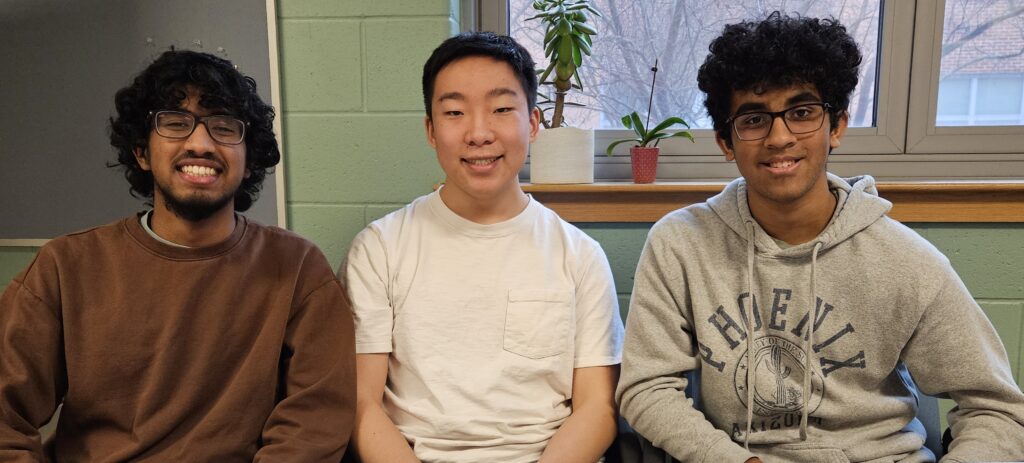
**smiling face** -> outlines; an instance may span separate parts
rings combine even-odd
[[[446,176],[445,185],[441,192],[446,204],[458,213],[458,207],[501,208],[516,203],[523,195],[518,183],[518,173],[525,161],[529,144],[536,136],[539,122],[539,111],[528,109],[527,97],[511,66],[502,61],[483,56],[469,56],[449,63],[437,75],[434,86],[431,116],[425,119],[428,143],[436,150],[438,160]]]
[[[829,195],[826,176],[827,158],[830,150],[838,147],[847,125],[847,118],[845,114],[839,118],[836,127],[830,128],[828,116],[820,128],[810,133],[792,134],[780,116],[771,122],[771,131],[765,139],[747,141],[738,139],[734,130],[730,130],[732,148],[722,138],[717,138],[718,144],[728,160],[736,162],[738,170],[747,182],[748,201],[752,211],[756,208],[766,206],[773,208],[797,208],[802,204],[814,202],[815,196]],[[731,103],[731,115],[756,111],[777,112],[805,103],[819,103],[822,99],[813,85],[805,84],[755,93],[749,90],[733,92]]]
[[[152,172],[155,184],[153,200],[155,206],[163,205],[180,218],[191,221],[200,221],[216,214],[233,214],[234,199],[247,172],[245,167],[246,155],[246,142],[235,145],[218,143],[211,138],[206,124],[196,122],[195,130],[186,139],[172,139],[159,135],[155,129],[150,130],[147,150],[136,149],[135,156],[142,169]],[[224,113],[200,106],[202,94],[190,86],[186,91],[186,98],[180,103],[179,110],[191,113],[198,117]]]

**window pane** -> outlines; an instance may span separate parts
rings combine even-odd
[[[970,98],[971,80],[962,78],[954,78],[943,82],[940,88],[938,98],[938,106],[937,125],[963,125],[967,123],[970,110]]]
[[[1014,77],[992,77],[978,80],[976,113],[980,115],[999,115],[1010,114],[1015,115],[1021,113],[1022,78]]]
[[[962,125],[1024,125],[1024,45],[1024,18],[1017,0],[947,0],[944,19],[939,92],[939,109],[935,124],[941,126]],[[950,111],[966,117],[958,118],[946,117]],[[971,83],[969,89],[964,93],[963,82]],[[949,107],[955,101],[958,109],[951,111]]]
[[[864,57],[859,85],[851,99],[851,126],[873,126],[880,11],[880,0],[735,0],[727,3],[716,0],[592,0],[592,4],[604,15],[593,20],[597,27],[592,56],[586,57],[580,73],[585,89],[569,93],[568,100],[587,106],[567,109],[567,120],[570,125],[588,128],[621,128],[620,117],[635,110],[643,116],[647,110],[652,75],[650,69],[657,58],[659,63],[651,120],[661,120],[670,116],[680,116],[696,128],[710,128],[711,124],[703,106],[704,94],[697,88],[696,75],[707,54],[709,42],[719,35],[726,24],[765,17],[774,10],[814,17],[837,17],[858,42]],[[547,64],[542,48],[543,30],[539,20],[525,21],[535,14],[531,0],[510,0],[510,34],[528,48],[540,68]]]

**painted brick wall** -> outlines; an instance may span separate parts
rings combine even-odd
[[[338,265],[352,237],[369,222],[427,192],[444,177],[425,141],[420,76],[423,63],[439,42],[458,31],[458,0],[395,0],[366,2],[355,0],[338,1],[283,0],[279,2],[280,57],[283,100],[284,154],[286,158],[287,199],[290,228],[318,243],[333,264]]]

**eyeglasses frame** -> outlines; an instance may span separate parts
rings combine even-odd
[[[800,103],[781,110],[773,112],[769,111],[748,111],[734,115],[727,119],[726,123],[739,140],[746,141],[755,141],[762,140],[769,137],[774,126],[774,121],[777,117],[782,119],[787,129],[794,135],[800,135],[817,131],[822,127],[826,116],[830,115],[832,107],[829,103],[822,102]],[[787,120],[784,115],[791,110],[805,106],[821,106],[823,110],[822,119],[817,128],[811,130],[799,132],[793,131],[790,127]],[[768,130],[763,137],[746,139],[741,137],[738,130],[735,125],[736,118],[749,114],[765,114],[771,117]]]
[[[218,144],[228,145],[232,146],[242,144],[245,140],[246,130],[249,125],[248,122],[231,115],[223,114],[204,116],[198,116],[188,111],[178,110],[155,110],[149,112],[148,117],[152,122],[154,131],[159,135],[165,138],[176,140],[183,140],[188,138],[193,134],[200,123],[204,125],[211,139]],[[188,134],[181,136],[169,136],[161,133],[156,122],[160,113],[171,113],[186,114],[192,117],[194,121],[191,129]],[[209,126],[206,121],[212,118],[222,118],[227,117],[238,121],[242,123],[242,131],[241,136],[238,142],[232,143],[224,142],[216,139],[210,131]]]

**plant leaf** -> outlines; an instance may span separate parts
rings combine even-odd
[[[557,49],[559,57],[559,61],[563,63],[569,62],[573,62],[575,65],[574,54],[574,44],[572,40],[566,37],[562,37],[560,40],[559,45]],[[568,78],[569,76],[564,77]]]
[[[683,137],[688,139],[692,142],[695,142],[694,138],[690,132],[686,131],[680,131],[675,133],[674,133],[668,138],[675,137]]]
[[[554,52],[561,40],[561,37],[557,36],[545,46],[545,56],[551,58],[553,57]]]
[[[556,30],[553,28],[548,28],[548,29],[545,34],[545,36],[543,42],[545,44],[549,43],[556,35]]]
[[[624,127],[628,129],[633,129],[631,115],[626,115],[621,118],[621,121]]]
[[[606,149],[606,156],[612,156],[612,152],[614,147],[622,143],[631,142],[639,143],[641,141],[638,139],[622,139],[611,142]]]
[[[582,55],[580,47],[576,44],[576,40],[570,40],[568,41],[571,45],[572,56],[573,62],[576,67],[580,67],[582,64]]]
[[[633,129],[641,139],[641,146],[646,146],[647,136],[647,132],[637,112],[633,111],[630,115],[633,123]]]
[[[661,122],[656,126],[649,131],[653,134],[655,134],[663,131],[669,127],[675,124],[681,124],[689,128],[688,124],[682,119],[678,117],[669,117]]]
[[[587,44],[585,40],[579,35],[572,35],[575,44],[579,47],[582,52],[587,55],[591,55],[591,48],[589,44]]]
[[[588,25],[578,22],[574,25],[576,30],[581,31],[587,34],[592,35],[597,35],[597,31],[593,28]]]
[[[541,76],[538,78],[539,82],[543,82],[546,78],[547,79],[550,74],[555,67],[556,63],[555,61],[552,61],[548,66]]]
[[[558,21],[557,26],[557,33],[562,36],[568,35],[572,33],[572,25],[567,19],[563,18]]]

